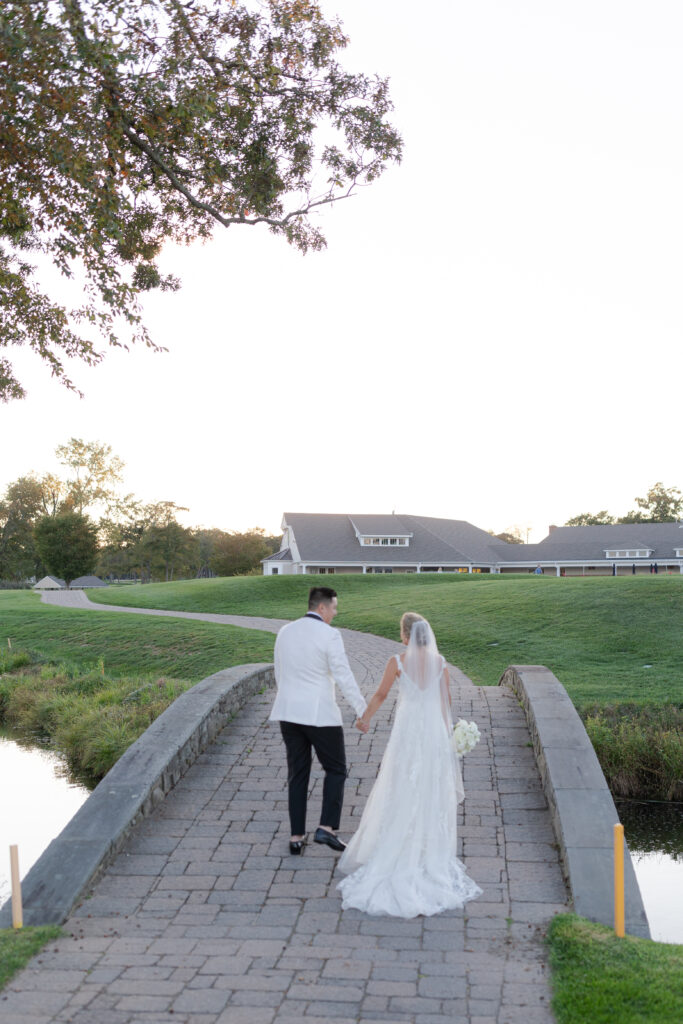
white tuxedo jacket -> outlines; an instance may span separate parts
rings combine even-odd
[[[270,716],[271,721],[283,721],[318,726],[342,726],[342,715],[335,698],[335,682],[339,685],[346,699],[354,709],[357,716],[362,715],[367,705],[359,689],[348,662],[340,633],[321,619],[310,616],[290,622],[279,630],[275,643],[274,664],[277,694]]]

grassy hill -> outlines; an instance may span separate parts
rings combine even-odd
[[[178,619],[63,609],[41,603],[38,595],[23,591],[0,592],[0,724],[33,741],[40,737],[64,756],[72,772],[89,784],[95,784],[138,736],[179,694],[209,674],[233,665],[272,661],[274,637],[271,633]]]
[[[29,649],[47,660],[68,663],[86,668],[102,660],[107,670],[117,674],[135,675],[157,673],[195,682],[221,669],[243,663],[272,661],[274,636],[268,633],[190,620],[161,618],[62,608],[41,603],[39,595],[26,591],[0,591],[0,644],[7,649],[7,638],[11,638],[13,647]]]
[[[404,575],[374,576],[241,577],[112,588],[89,592],[92,600],[119,605],[285,618],[295,618],[304,612],[308,590],[313,583],[329,583],[338,591],[340,611],[335,624],[398,639],[398,621],[403,610],[416,610],[430,619],[443,654],[479,684],[494,685],[509,664],[544,664],[558,676],[579,708],[596,702],[683,703],[683,576],[627,577],[590,579],[523,576],[458,575],[454,574]]]

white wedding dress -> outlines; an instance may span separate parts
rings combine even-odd
[[[464,794],[458,760],[451,747],[450,702],[442,679],[445,661],[438,653],[429,623],[415,623],[403,664],[397,655],[399,697],[394,723],[379,772],[357,830],[340,859],[338,868],[348,876],[339,883],[343,909],[355,908],[370,914],[410,918],[460,908],[483,891],[469,878],[456,854],[457,807]],[[417,648],[413,642],[417,625],[422,629],[422,644]]]

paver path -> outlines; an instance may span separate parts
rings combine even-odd
[[[285,757],[278,729],[267,722],[273,693],[258,694],[224,730],[157,810],[134,830],[125,848],[65,925],[66,936],[51,944],[0,994],[0,1023],[5,1024],[288,1024],[349,1024],[374,1020],[418,1024],[545,1024],[552,1022],[544,932],[553,913],[569,909],[551,826],[523,713],[514,695],[503,687],[475,687],[457,669],[452,672],[456,714],[478,722],[483,742],[463,760],[466,795],[459,833],[460,853],[484,894],[463,910],[408,921],[341,910],[334,853],[311,843],[302,858],[289,857]],[[341,834],[353,832],[377,772],[390,729],[394,703],[391,695],[364,737],[351,727],[346,732],[349,772]],[[382,638],[343,630],[350,661],[365,695],[372,693],[387,659],[400,645]],[[184,616],[275,630],[280,622],[188,613]],[[320,806],[322,774],[313,770],[309,831]],[[98,609],[111,610],[76,593],[49,596]]]

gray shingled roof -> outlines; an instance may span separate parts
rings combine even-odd
[[[337,514],[285,513],[284,520],[293,529],[302,562],[314,564],[319,562],[391,564],[467,564],[474,561],[480,564],[494,564],[509,547],[504,542],[496,541],[491,535],[467,522],[401,514],[396,516],[370,516]],[[366,546],[360,544],[354,530],[361,522],[365,528],[366,523],[373,522],[372,531],[380,535],[378,524],[382,526],[381,533],[391,536],[414,534],[407,546],[392,545]]]
[[[348,517],[361,534],[368,536],[409,536],[413,531],[402,522],[401,518],[395,515],[370,515],[362,514]]]
[[[261,562],[276,561],[293,561],[290,548],[285,548],[262,559]]]
[[[423,565],[474,564],[484,566],[501,563],[574,562],[604,562],[606,548],[651,548],[650,560],[663,562],[675,557],[675,548],[683,546],[683,527],[676,523],[650,524],[646,523],[556,528],[540,544],[518,545],[506,543],[465,521],[399,514],[394,515],[285,513],[284,519],[293,529],[301,559],[305,563],[399,565]],[[364,534],[380,536],[412,536],[408,545],[360,545],[355,529]],[[285,548],[286,553],[279,552],[265,560],[292,560],[291,551]]]
[[[83,588],[104,587],[108,585],[95,575],[86,575],[77,578],[71,581],[70,588]]]
[[[675,548],[683,548],[683,528],[677,523],[637,523],[556,528],[541,543],[529,545],[509,545],[499,560],[520,562],[535,561],[589,561],[594,562],[605,559],[605,550],[610,548],[625,549],[648,548],[652,550],[649,561],[665,561],[676,557]]]

